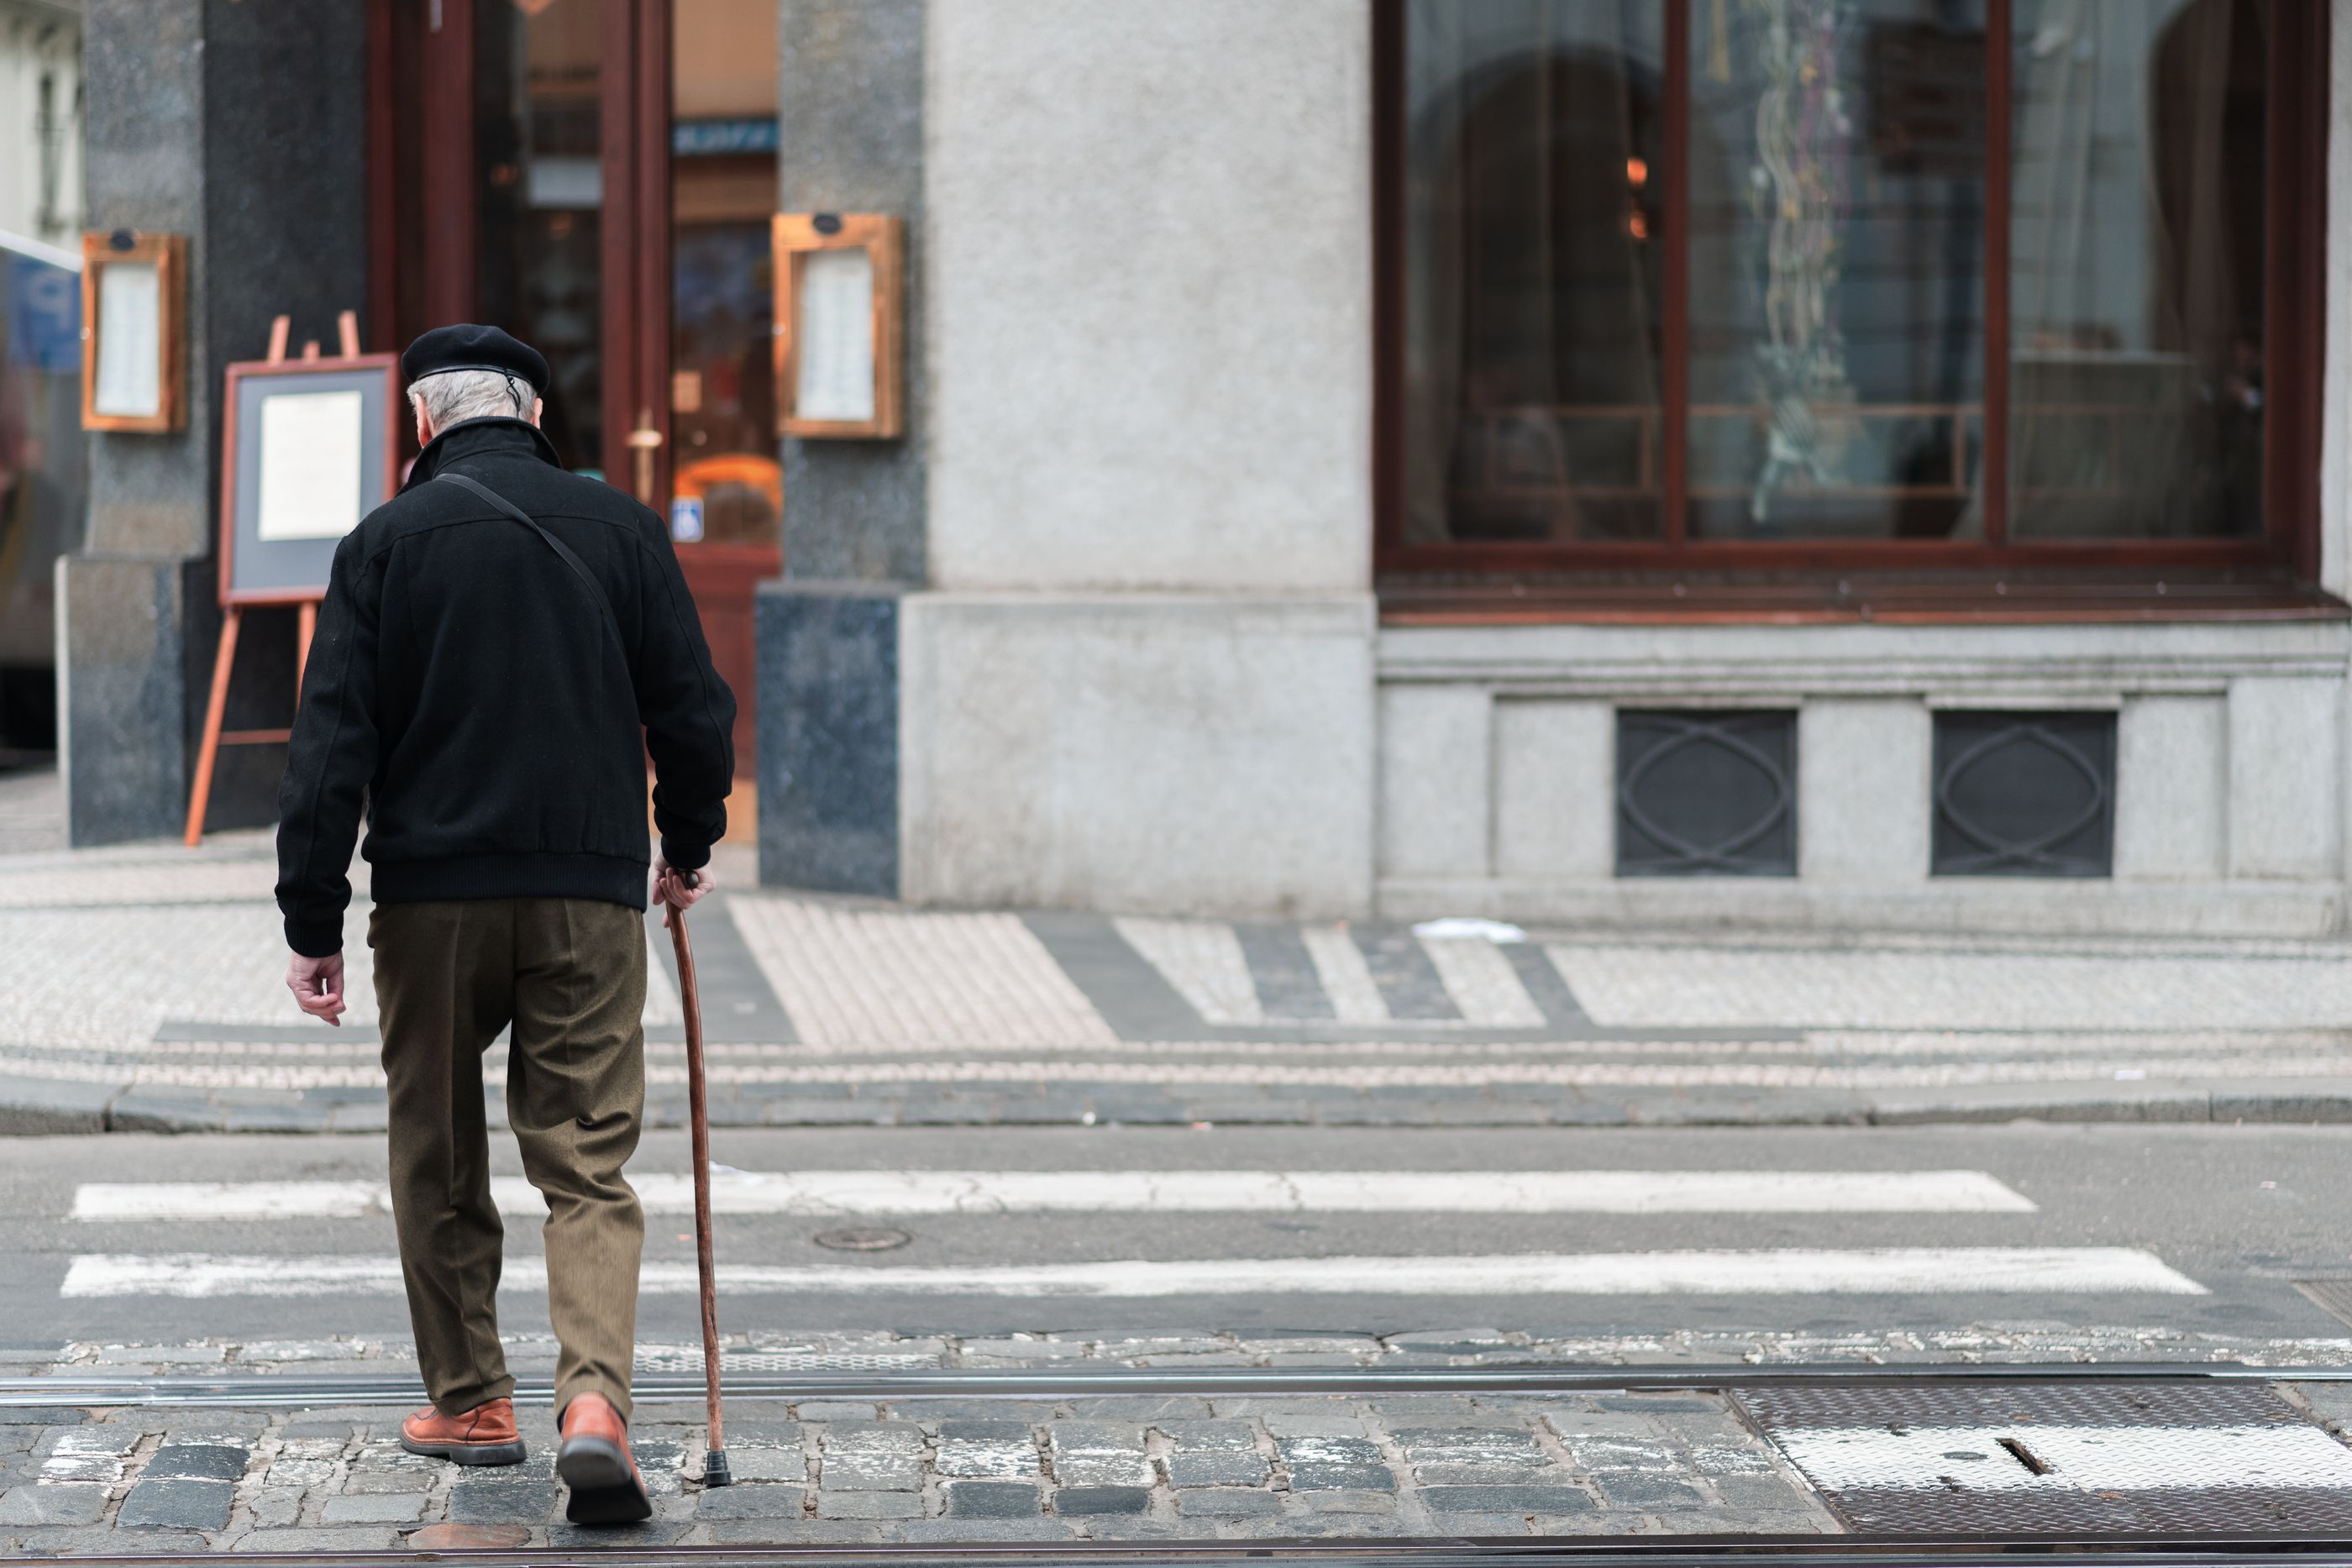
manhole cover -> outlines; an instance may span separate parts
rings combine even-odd
[[[2352,1452],[2263,1385],[2194,1383],[1941,1385],[1770,1388],[1740,1391],[1737,1397],[1761,1431],[1804,1473],[1844,1522],[1865,1533],[2303,1532],[2352,1527]]]
[[[2316,1279],[2293,1281],[2296,1290],[2322,1309],[2347,1324],[2352,1324],[2352,1279]]]
[[[817,1245],[834,1249],[866,1252],[892,1249],[908,1245],[913,1239],[909,1233],[898,1229],[883,1228],[843,1228],[820,1232],[814,1239]]]

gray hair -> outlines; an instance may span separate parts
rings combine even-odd
[[[530,418],[532,396],[529,384],[519,378],[494,371],[456,370],[422,377],[411,383],[406,392],[413,407],[423,412],[436,433],[466,421],[488,417]]]

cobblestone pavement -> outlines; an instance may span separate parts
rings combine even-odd
[[[1813,1124],[2010,1118],[2352,1121],[2352,944],[2252,940],[1728,939],[1543,932],[1517,942],[1388,926],[1177,921],[1042,912],[929,912],[758,889],[748,854],[730,851],[724,890],[695,915],[717,1121],[723,1125],[1165,1123],[1559,1124]],[[169,845],[0,856],[0,951],[10,955],[0,1002],[0,1130],[368,1130],[383,1121],[362,893],[351,922],[351,1012],[341,1030],[299,1021],[286,997],[266,834],[217,835],[194,853]],[[679,1006],[661,933],[649,927],[654,977],[647,1014],[654,1124],[683,1118]]]
[[[1725,1393],[1698,1390],[1564,1394],[1148,1395],[1055,1398],[739,1398],[729,1405],[728,1450],[736,1486],[704,1490],[699,1402],[643,1401],[633,1433],[657,1508],[653,1522],[626,1531],[582,1533],[564,1523],[544,1404],[522,1411],[531,1458],[512,1469],[465,1469],[405,1455],[395,1443],[400,1409],[377,1404],[303,1408],[42,1407],[0,1403],[0,1552],[387,1549],[436,1521],[525,1526],[530,1544],[972,1542],[1343,1536],[1835,1532],[1839,1526],[1800,1473],[1752,1428]],[[1491,1329],[1245,1340],[1220,1333],[1140,1341],[1039,1334],[964,1342],[850,1334],[741,1341],[728,1360],[737,1373],[845,1366],[898,1368],[1466,1365],[1538,1363],[1974,1362],[2019,1359],[2244,1360],[2312,1366],[2352,1361],[2352,1341],[2258,1341],[2117,1329],[2056,1334],[1994,1326],[1922,1335],[1678,1334],[1634,1340],[1537,1341]],[[138,1372],[414,1375],[404,1345],[324,1339],[311,1343],[0,1347],[5,1374],[71,1377]],[[2352,1410],[2346,1385],[2302,1382],[2284,1392],[2340,1436]],[[544,1340],[515,1339],[509,1354],[527,1385],[549,1375],[553,1349]],[[687,1370],[690,1347],[641,1346],[642,1369]]]

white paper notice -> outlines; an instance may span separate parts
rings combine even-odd
[[[162,413],[160,374],[161,295],[159,271],[154,264],[125,261],[101,265],[99,278],[98,361],[92,406],[100,415],[151,417]]]
[[[352,390],[313,393],[265,394],[261,403],[257,537],[264,540],[340,538],[354,528],[361,518],[363,395]]]
[[[812,251],[802,260],[795,414],[801,419],[863,423],[875,418],[875,371],[872,314],[873,281],[871,256],[863,247]]]

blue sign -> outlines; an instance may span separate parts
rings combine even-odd
[[[11,363],[24,364],[46,372],[78,373],[80,366],[79,277],[72,271],[27,256],[0,252],[5,264],[7,358]]]
[[[779,123],[773,117],[677,120],[672,124],[672,152],[677,156],[698,156],[777,152],[780,145]]]
[[[678,497],[671,501],[671,528],[673,539],[677,542],[699,542],[704,537],[704,503],[700,497]]]

